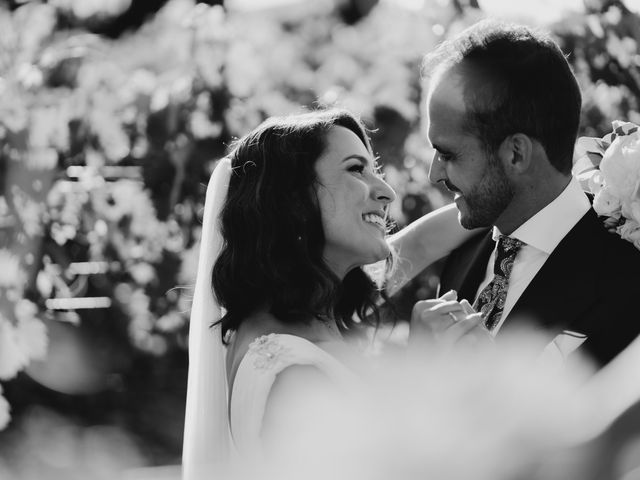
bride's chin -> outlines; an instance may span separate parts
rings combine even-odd
[[[365,251],[355,252],[354,251],[352,261],[349,267],[343,270],[344,274],[345,275],[354,270],[360,268],[364,268],[378,263],[387,259],[391,253],[391,248],[385,240],[384,242],[374,249],[370,248]]]
[[[375,261],[381,261],[386,259],[391,253],[391,248],[387,241],[385,240],[381,245],[381,250],[379,256],[379,258]]]
[[[381,244],[380,247],[376,253],[372,255],[369,261],[367,261],[366,265],[373,264],[385,260],[391,253],[389,245],[385,241],[384,244]]]

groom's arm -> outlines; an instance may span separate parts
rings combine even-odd
[[[387,295],[391,296],[431,264],[444,257],[475,234],[478,230],[465,230],[458,221],[458,210],[453,203],[425,215],[390,237],[389,242],[397,255],[397,264],[395,269],[387,283],[386,290]]]

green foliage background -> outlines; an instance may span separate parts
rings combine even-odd
[[[348,24],[334,11],[310,8],[305,12],[241,15],[183,0],[173,0],[142,26],[115,39],[89,33],[81,22],[69,23],[64,9],[32,1],[15,10],[0,8],[0,138],[3,146],[0,155],[0,248],[12,250],[26,276],[23,282],[0,290],[0,312],[11,321],[16,291],[36,304],[49,333],[49,355],[44,362],[33,362],[22,374],[4,384],[5,395],[13,407],[13,423],[0,434],[0,468],[18,469],[22,458],[19,452],[45,423],[51,431],[64,424],[87,434],[87,427],[108,426],[140,453],[126,460],[132,465],[179,463],[187,363],[186,347],[190,288],[193,284],[204,195],[209,175],[231,141],[271,115],[286,114],[324,104],[339,104],[358,112],[373,130],[373,140],[389,181],[399,194],[391,214],[399,227],[450,201],[447,193],[428,183],[426,176],[431,155],[420,118],[422,91],[420,57],[442,39],[483,17],[481,11],[462,2],[435,2],[419,12],[404,10],[381,1],[357,23]],[[618,1],[588,0],[585,11],[549,27],[568,54],[584,92],[583,135],[603,136],[617,117],[640,123],[639,18]],[[401,319],[406,317],[414,301],[434,295],[438,277],[428,269],[395,299]],[[112,301],[108,308],[65,310],[48,308],[47,299],[105,297]]]

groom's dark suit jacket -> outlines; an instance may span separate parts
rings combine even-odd
[[[607,231],[591,208],[558,245],[515,304],[497,335],[496,342],[504,332],[526,323],[542,328],[549,332],[551,338],[565,330],[586,334],[588,338],[582,346],[600,365],[606,364],[632,341],[640,332],[640,251],[630,243]],[[452,253],[446,261],[440,281],[440,293],[452,289],[457,290],[459,299],[465,298],[472,303],[480,283],[484,277],[489,257],[494,247],[490,230],[472,238]]]

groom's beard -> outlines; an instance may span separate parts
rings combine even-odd
[[[506,175],[502,166],[497,159],[490,159],[480,182],[470,191],[462,194],[462,198],[458,206],[460,212],[459,219],[462,226],[467,229],[493,226],[512,201],[514,196],[514,189]]]

